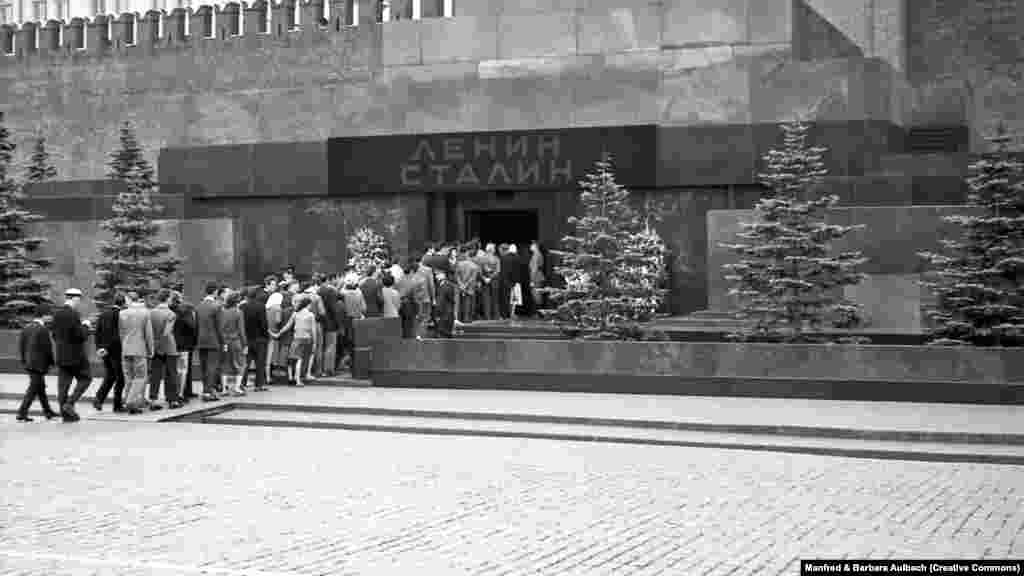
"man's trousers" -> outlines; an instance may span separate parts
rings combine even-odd
[[[50,407],[45,388],[45,374],[41,372],[28,371],[29,379],[29,384],[18,411],[18,415],[27,417],[32,403],[37,398],[44,413],[45,414],[50,414],[54,411]]]
[[[265,387],[267,383],[267,363],[268,341],[249,341],[247,356],[245,364],[248,365],[250,361],[253,362],[255,371],[255,387],[261,389]],[[247,370],[242,375],[242,384],[244,385],[247,380]]]
[[[105,372],[104,378],[96,395],[96,404],[103,404],[113,387],[113,403],[114,409],[124,407],[125,377],[122,366],[122,359],[120,354],[108,354],[102,358]]]
[[[179,385],[178,376],[178,355],[154,355],[150,371],[150,390],[149,392],[150,400],[156,401],[159,396],[161,380],[163,382],[165,399],[169,403],[178,401],[178,389]]]
[[[146,403],[146,390],[148,383],[149,358],[141,356],[134,356],[124,355],[122,358],[122,364],[127,386],[127,392],[125,400],[125,408],[132,409],[141,409]]]
[[[217,393],[220,387],[218,366],[220,361],[220,351],[216,349],[199,349],[199,356],[200,370],[203,387],[203,393],[208,395]]]
[[[58,374],[58,401],[62,409],[66,406],[73,408],[75,404],[87,390],[91,383],[91,375],[88,363],[78,366],[60,366]],[[78,383],[73,391],[69,396],[70,385],[73,379]]]

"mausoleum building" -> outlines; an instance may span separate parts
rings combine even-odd
[[[89,260],[116,186],[104,180],[121,121],[132,121],[158,173],[170,227],[188,266],[188,289],[194,296],[208,279],[251,283],[289,263],[304,271],[339,269],[345,262],[345,240],[357,225],[373,225],[404,255],[437,240],[539,241],[554,248],[576,208],[577,183],[603,153],[612,153],[620,182],[668,212],[657,227],[671,248],[671,311],[682,314],[709,306],[709,211],[750,208],[758,196],[762,154],[782,141],[778,124],[799,117],[813,122],[813,143],[828,147],[829,187],[847,207],[906,207],[963,203],[965,166],[998,123],[1019,131],[1022,3],[990,0],[960,4],[929,0],[634,0],[420,1],[395,8],[410,18],[383,23],[378,2],[319,3],[237,4],[0,27],[0,108],[24,153],[37,131],[48,137],[61,181],[32,190],[32,203],[47,215],[56,286],[91,283]],[[881,260],[869,274],[905,274],[917,264]]]

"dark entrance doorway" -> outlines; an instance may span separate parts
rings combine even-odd
[[[479,238],[482,244],[492,242],[496,244],[506,243],[527,244],[538,239],[539,227],[539,220],[537,212],[532,210],[481,210],[465,212],[466,223],[465,227],[466,239]]]

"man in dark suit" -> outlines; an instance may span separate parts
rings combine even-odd
[[[29,375],[29,384],[17,413],[17,420],[21,422],[29,422],[33,420],[27,415],[33,401],[38,398],[45,416],[48,420],[58,416],[50,407],[45,388],[45,375],[54,364],[53,350],[50,332],[46,325],[46,319],[38,318],[22,329],[19,339],[20,360],[23,368]]]
[[[62,418],[66,422],[75,422],[80,419],[75,409],[75,405],[91,384],[90,364],[86,351],[86,344],[90,335],[90,326],[88,321],[81,318],[80,312],[82,292],[74,287],[65,291],[66,303],[54,313],[52,333],[55,345],[55,361],[58,367],[58,398]],[[77,384],[73,392],[68,393],[73,379]]]
[[[114,296],[113,304],[100,314],[97,323],[95,338],[98,356],[103,360],[105,374],[103,381],[96,395],[93,405],[96,410],[101,410],[108,395],[113,387],[113,408],[115,412],[124,412],[124,398],[125,382],[122,364],[122,349],[119,331],[119,313],[124,304],[124,295],[119,293]]]
[[[155,404],[158,400],[161,381],[164,385],[164,396],[169,408],[174,409],[182,405],[178,396],[178,353],[174,332],[175,314],[169,307],[171,295],[171,291],[165,288],[159,291],[156,298],[157,306],[149,312],[154,341],[154,354],[149,374],[150,378],[150,401]]]
[[[510,296],[514,285],[522,282],[522,263],[517,251],[515,244],[510,244],[506,252],[500,256],[501,282],[501,292],[499,306],[503,318],[506,319],[514,317],[516,312],[510,304]]]
[[[208,402],[220,400],[217,391],[219,387],[217,367],[221,352],[226,350],[220,330],[221,306],[216,296],[218,292],[218,285],[210,282],[205,289],[206,296],[196,307],[196,320],[198,333],[197,348],[199,352],[200,368],[203,385],[203,400]]]
[[[363,294],[366,307],[366,317],[380,316],[381,312],[382,289],[382,285],[377,277],[377,269],[375,265],[370,265],[367,270],[365,278],[360,282],[359,287]]]
[[[435,317],[436,321],[436,333],[438,338],[453,338],[456,312],[456,286],[449,278],[453,269],[449,266],[442,266],[435,271],[438,280],[436,296],[437,300]]]
[[[194,307],[186,301],[180,292],[175,291],[170,308],[175,314],[174,333],[176,345],[179,354],[178,359],[178,371],[180,383],[178,393],[179,399],[186,403],[196,396],[192,387],[192,374],[193,352],[196,345],[197,335],[197,330]]]
[[[324,307],[324,314],[321,326],[324,334],[322,355],[323,359],[321,371],[324,376],[331,377],[335,375],[337,363],[337,349],[339,329],[338,316],[338,292],[333,283],[336,279],[336,274],[320,283],[318,292]]]
[[[261,298],[262,288],[254,287],[248,292],[246,301],[242,306],[245,340],[248,346],[246,364],[253,361],[255,373],[255,391],[265,391],[267,378],[267,354],[269,339],[268,319],[264,302]],[[247,378],[247,370],[242,375],[243,386]]]

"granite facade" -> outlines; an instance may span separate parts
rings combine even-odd
[[[945,216],[961,213],[967,209],[951,206],[862,206],[832,209],[827,216],[827,222],[844,225],[865,225],[864,229],[855,231],[832,246],[835,252],[859,250],[868,261],[859,269],[872,277],[858,286],[847,289],[847,295],[864,306],[869,328],[884,330],[918,332],[922,327],[922,307],[928,304],[931,296],[916,285],[925,269],[925,261],[918,256],[919,251],[940,251],[939,239],[957,230],[941,219]],[[753,214],[748,210],[724,210],[707,212],[707,282],[708,308],[715,310],[734,310],[737,304],[728,294],[730,283],[726,280],[723,265],[738,262],[737,256],[721,244],[736,242],[741,222],[748,221]]]

